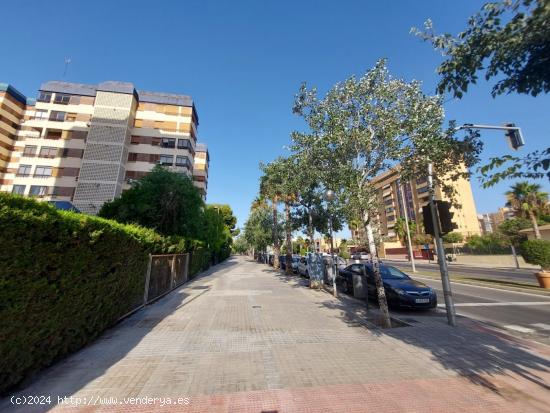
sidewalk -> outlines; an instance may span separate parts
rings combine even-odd
[[[101,412],[105,411],[266,412],[550,412],[550,348],[493,332],[474,322],[460,318],[458,328],[447,327],[445,316],[425,313],[402,320],[411,325],[382,331],[366,320],[362,304],[345,296],[337,300],[325,292],[311,290],[297,277],[283,275],[264,265],[234,257],[213,269],[210,275],[195,280],[127,319],[103,335],[94,343],[44,372],[17,395],[51,395],[56,402],[46,406],[24,406],[14,409],[8,397],[0,402],[0,411],[74,411]],[[131,403],[123,397],[187,399],[188,404],[161,406],[161,400],[146,404]],[[55,406],[58,396],[72,396],[91,405],[77,408],[66,405]]]

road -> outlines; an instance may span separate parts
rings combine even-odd
[[[550,344],[550,297],[478,286],[451,282],[452,290],[457,314],[485,322],[505,330],[510,333],[535,339],[538,341]],[[445,312],[443,292],[440,280],[419,276],[413,276],[436,290],[439,304],[438,313]],[[398,311],[399,315],[406,316],[412,313],[409,311]],[[431,316],[430,312],[426,312],[424,316]]]
[[[470,278],[492,279],[512,283],[518,283],[527,284],[535,286],[538,284],[533,274],[534,270],[530,269],[488,268],[469,266],[457,265],[450,264],[449,269],[450,275],[466,275]],[[416,269],[428,273],[439,274],[439,266],[434,263],[430,264],[416,262]],[[393,265],[409,273],[412,265],[408,262],[383,259],[383,262]]]

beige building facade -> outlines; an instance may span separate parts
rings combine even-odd
[[[422,207],[428,203],[429,191],[428,183],[426,178],[418,178],[407,181],[400,179],[399,166],[378,176],[369,183],[377,189],[379,209],[377,217],[375,218],[381,239],[390,242],[398,241],[397,233],[395,228],[397,220],[405,217],[405,212],[409,220],[418,223],[422,223]],[[465,179],[460,179],[453,182],[457,195],[456,201],[462,208],[452,207],[450,212],[454,213],[453,221],[457,226],[456,232],[460,232],[465,237],[480,234],[480,228],[471,186],[469,181]],[[362,227],[351,231],[355,244],[361,244],[364,240]],[[448,200],[448,198],[439,187],[435,187],[435,200]],[[417,232],[422,233],[421,225],[417,225]]]
[[[144,176],[156,165],[162,165],[193,180],[193,175],[197,141],[198,116],[192,100],[189,96],[136,90],[131,83],[109,81],[94,85],[59,82],[47,82],[42,85],[35,102],[30,102],[20,94],[18,102],[25,102],[18,112],[12,98],[8,101],[10,109],[21,114],[18,122],[13,121],[13,130],[6,130],[13,135],[13,144],[0,176],[1,182],[0,190],[39,198],[50,201],[69,201],[82,212],[96,214],[104,203],[117,197],[136,180]],[[195,184],[205,199],[207,186]],[[3,104],[6,95],[11,97],[15,93],[7,94],[14,88],[4,87]]]

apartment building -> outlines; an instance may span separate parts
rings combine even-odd
[[[400,179],[399,166],[378,176],[369,183],[377,189],[378,197],[379,213],[374,219],[378,225],[380,236],[384,239],[390,241],[397,241],[397,234],[395,230],[396,221],[406,213],[409,219],[418,223],[422,223],[422,207],[428,203],[429,191],[428,183],[426,178],[421,178],[405,181]],[[457,203],[461,205],[460,210],[454,207],[450,210],[454,213],[453,220],[458,227],[455,231],[462,233],[466,237],[481,234],[471,186],[469,181],[464,178],[453,182],[457,195]],[[352,230],[352,236],[356,244],[365,238],[362,233],[362,228]],[[449,200],[439,187],[435,187],[435,196],[436,200]],[[418,226],[417,230],[419,234],[423,230]]]
[[[12,116],[12,129],[6,129],[14,137],[11,152],[4,169],[0,190],[38,197],[45,200],[69,201],[82,212],[96,214],[104,203],[117,197],[135,181],[149,172],[157,163],[193,179],[193,174],[197,142],[198,115],[190,96],[136,90],[132,83],[109,81],[93,85],[51,81],[41,85],[36,102],[29,102],[19,93],[19,111],[7,87],[3,96],[10,96],[8,107],[21,115],[17,123]],[[206,197],[206,183],[195,181],[204,198]]]
[[[195,149],[195,158],[193,172],[193,178],[194,184],[198,187],[200,192],[204,200],[207,192],[208,183],[209,161],[210,163],[209,153],[206,144],[198,143]]]
[[[5,83],[0,83],[0,180],[3,179],[7,169],[13,150],[16,139],[17,131],[22,120],[27,106],[27,98],[12,86]],[[4,183],[0,181],[0,185]]]

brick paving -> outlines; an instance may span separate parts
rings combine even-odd
[[[444,316],[434,313],[420,313],[405,319],[411,325],[382,331],[369,321],[377,315],[373,309],[367,314],[362,303],[347,297],[334,298],[327,292],[311,290],[298,277],[290,277],[240,257],[230,259],[107,331],[96,342],[43,372],[16,395],[52,395],[52,405],[14,407],[7,398],[0,402],[0,411],[87,411],[273,412],[550,412],[550,348],[501,334],[466,319],[460,319],[458,328],[447,327]],[[56,405],[58,397],[70,396],[90,406]],[[148,398],[159,398],[153,403]]]

